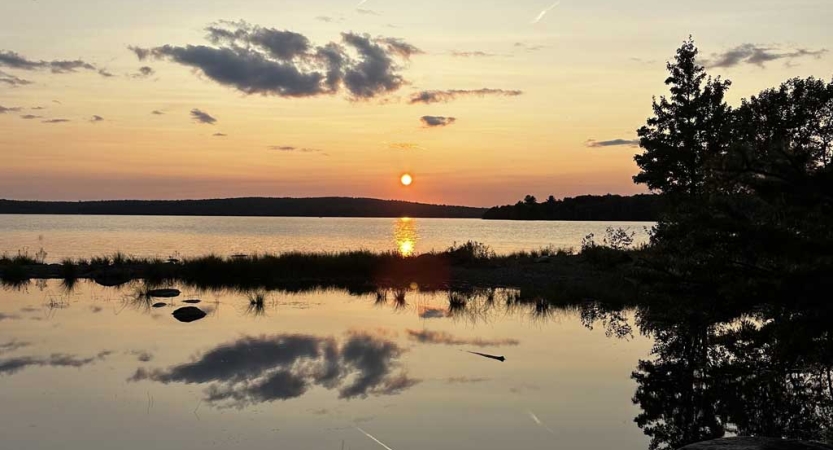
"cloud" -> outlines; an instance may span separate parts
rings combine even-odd
[[[132,78],[147,78],[155,74],[155,70],[152,67],[148,66],[141,66],[137,71],[137,72],[129,76]]]
[[[190,111],[190,114],[193,120],[200,123],[214,125],[217,121],[217,119],[205,112],[199,109],[195,108]]]
[[[405,59],[409,59],[413,55],[417,55],[424,54],[425,52],[413,45],[408,43],[401,39],[397,38],[383,38],[385,37],[376,39],[377,44],[378,43],[386,45],[389,51]]]
[[[502,96],[509,97],[522,95],[524,91],[516,90],[510,90],[483,88],[475,90],[431,90],[423,91],[413,94],[409,100],[409,104],[428,104],[442,102],[448,102],[456,99],[460,97],[474,97],[497,96]]]
[[[524,49],[528,51],[538,51],[547,48],[547,46],[543,45],[532,45],[521,42],[517,42],[513,45],[517,48],[521,48]]]
[[[5,343],[0,343],[0,355],[13,352],[31,345],[31,343],[22,341],[12,340]]]
[[[227,134],[217,132],[219,133],[215,133],[211,136],[216,137],[227,137]]]
[[[150,113],[153,115],[164,115],[164,112],[158,110],[154,110]]]
[[[396,395],[420,382],[408,377],[398,362],[403,350],[393,342],[370,334],[350,333],[345,340],[293,334],[253,337],[247,337],[213,348],[190,362],[163,369],[148,370],[140,368],[128,381],[149,380],[164,383],[207,384],[205,401],[217,406],[243,407],[248,405],[300,397],[315,385],[330,390],[338,390],[340,399],[364,398],[370,395]]]
[[[284,145],[275,145],[267,147],[270,150],[285,152],[312,153],[319,153],[325,156],[330,156],[322,151],[324,150],[311,148],[290,146]]]
[[[436,332],[425,330],[409,330],[407,332],[410,340],[425,344],[452,345],[469,345],[479,347],[516,346],[520,344],[520,341],[513,339],[489,340],[478,338],[459,338],[445,332]]]
[[[617,139],[602,141],[591,140],[586,141],[585,146],[592,148],[597,148],[617,146],[621,146],[638,147],[641,142],[637,139],[633,140],[621,139]]]
[[[315,21],[316,20],[327,23],[340,23],[344,21],[344,17],[338,17],[326,16],[323,15],[315,17]]]
[[[3,114],[11,112],[18,112],[22,110],[22,108],[20,107],[5,107],[1,105],[0,106],[0,114]]]
[[[405,82],[404,78],[398,74],[398,67],[389,53],[407,57],[420,52],[416,47],[410,46],[401,42],[397,43],[385,38],[374,40],[368,35],[362,35],[351,33],[342,33],[342,37],[345,43],[354,48],[360,55],[361,61],[351,65],[344,73],[344,85],[353,97],[357,99],[367,99],[398,90]]]
[[[104,359],[112,353],[108,351],[104,351],[93,357],[87,358],[81,358],[77,356],[67,354],[55,353],[47,357],[35,357],[29,356],[17,357],[0,360],[0,375],[11,375],[29,367],[38,366],[63,367],[80,367],[91,364]]]
[[[115,76],[104,68],[98,70],[99,75],[100,75],[107,78]]]
[[[397,90],[407,83],[399,72],[402,68],[395,58],[406,61],[411,55],[423,53],[417,48],[403,40],[342,32],[341,41],[314,47],[304,35],[293,32],[255,26],[242,22],[219,22],[207,28],[207,40],[217,46],[195,45],[179,46],[165,45],[149,49],[129,47],[141,61],[150,58],[167,60],[196,69],[211,80],[245,93],[285,97],[308,97],[338,93],[343,86],[353,100],[363,100],[387,94]],[[347,50],[359,56],[355,59]]]
[[[24,119],[28,120],[39,119],[43,117],[39,115],[28,114],[20,116],[23,120]]]
[[[14,87],[28,85],[32,84],[32,82],[18,77],[4,72],[0,70],[0,82]]]
[[[75,72],[79,69],[92,70],[96,70],[95,66],[82,60],[67,60],[39,61],[31,60],[15,52],[9,51],[0,51],[0,67],[6,67],[15,69],[31,71],[40,70],[50,70],[52,73],[59,74]]]
[[[98,115],[93,115],[90,120],[90,122],[96,123],[97,122],[104,121],[104,118]]]
[[[797,49],[785,51],[780,51],[776,48],[759,46],[755,44],[746,43],[721,53],[712,54],[711,58],[703,61],[704,65],[711,68],[726,68],[738,66],[744,64],[750,64],[765,68],[765,63],[778,60],[786,60],[789,62],[794,59],[805,57],[812,57],[819,58],[826,53],[828,49],[813,50],[801,49]]]
[[[356,8],[356,12],[359,14],[363,15],[367,15],[380,16],[381,14],[373,10],[368,9]]]
[[[401,142],[394,143],[387,143],[387,148],[393,150],[405,150],[405,151],[422,149],[422,147],[415,143]]]
[[[52,124],[56,124],[70,122],[70,120],[68,119],[58,118],[56,119],[51,119],[43,120],[42,123]]]
[[[469,58],[476,57],[491,57],[498,56],[497,54],[480,51],[451,51],[451,55],[455,57]]]
[[[419,119],[423,124],[426,127],[432,128],[437,127],[444,127],[455,123],[457,119],[455,117],[433,116],[424,116]]]
[[[549,12],[560,4],[560,0],[551,5],[540,12],[531,22],[531,24],[536,24],[540,22],[546,15]]]

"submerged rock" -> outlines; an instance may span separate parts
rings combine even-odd
[[[787,440],[772,438],[735,437],[702,442],[688,445],[679,450],[833,450],[833,447],[821,443],[793,440]]]
[[[193,299],[191,300],[187,300],[183,301],[183,303],[190,304],[197,304],[201,303],[201,300],[197,299]]]
[[[182,293],[176,289],[154,289],[147,291],[147,296],[151,297],[170,298],[179,296]]]
[[[199,320],[205,317],[207,313],[196,307],[191,306],[187,307],[180,308],[173,312],[173,317],[182,322],[187,323]]]
[[[161,308],[167,306],[167,303],[161,302],[157,303],[155,303],[151,306],[154,308]]]

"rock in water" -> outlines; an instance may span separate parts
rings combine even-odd
[[[207,313],[196,307],[190,306],[177,309],[173,313],[174,318],[175,318],[181,322],[187,323],[196,321],[201,319],[205,317]]]
[[[190,304],[197,304],[201,303],[201,300],[197,299],[193,299],[191,300],[187,300],[183,301],[183,303]]]
[[[792,440],[786,440],[771,438],[735,437],[702,442],[683,447],[679,450],[833,450],[833,447],[821,443]]]
[[[153,289],[146,292],[149,297],[155,297],[166,298],[177,297],[182,293],[176,289]]]
[[[160,303],[155,303],[151,306],[154,308],[161,308],[167,306],[167,304],[162,302],[158,302]]]

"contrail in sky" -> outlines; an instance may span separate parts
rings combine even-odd
[[[356,429],[374,441],[387,450],[393,450],[393,449],[389,447],[371,435],[361,428],[360,427],[356,427]]]
[[[530,23],[535,24],[536,24],[540,22],[545,16],[547,13],[556,7],[560,4],[560,1],[557,1],[547,8],[540,12],[538,16]]]
[[[543,423],[537,416],[534,412],[530,411],[527,412],[529,416],[535,423],[549,432],[554,435],[556,434],[554,430],[553,430],[548,426]]]

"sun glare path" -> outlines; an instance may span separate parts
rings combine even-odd
[[[403,186],[410,186],[413,182],[413,177],[409,174],[407,173],[402,175],[400,181]]]

